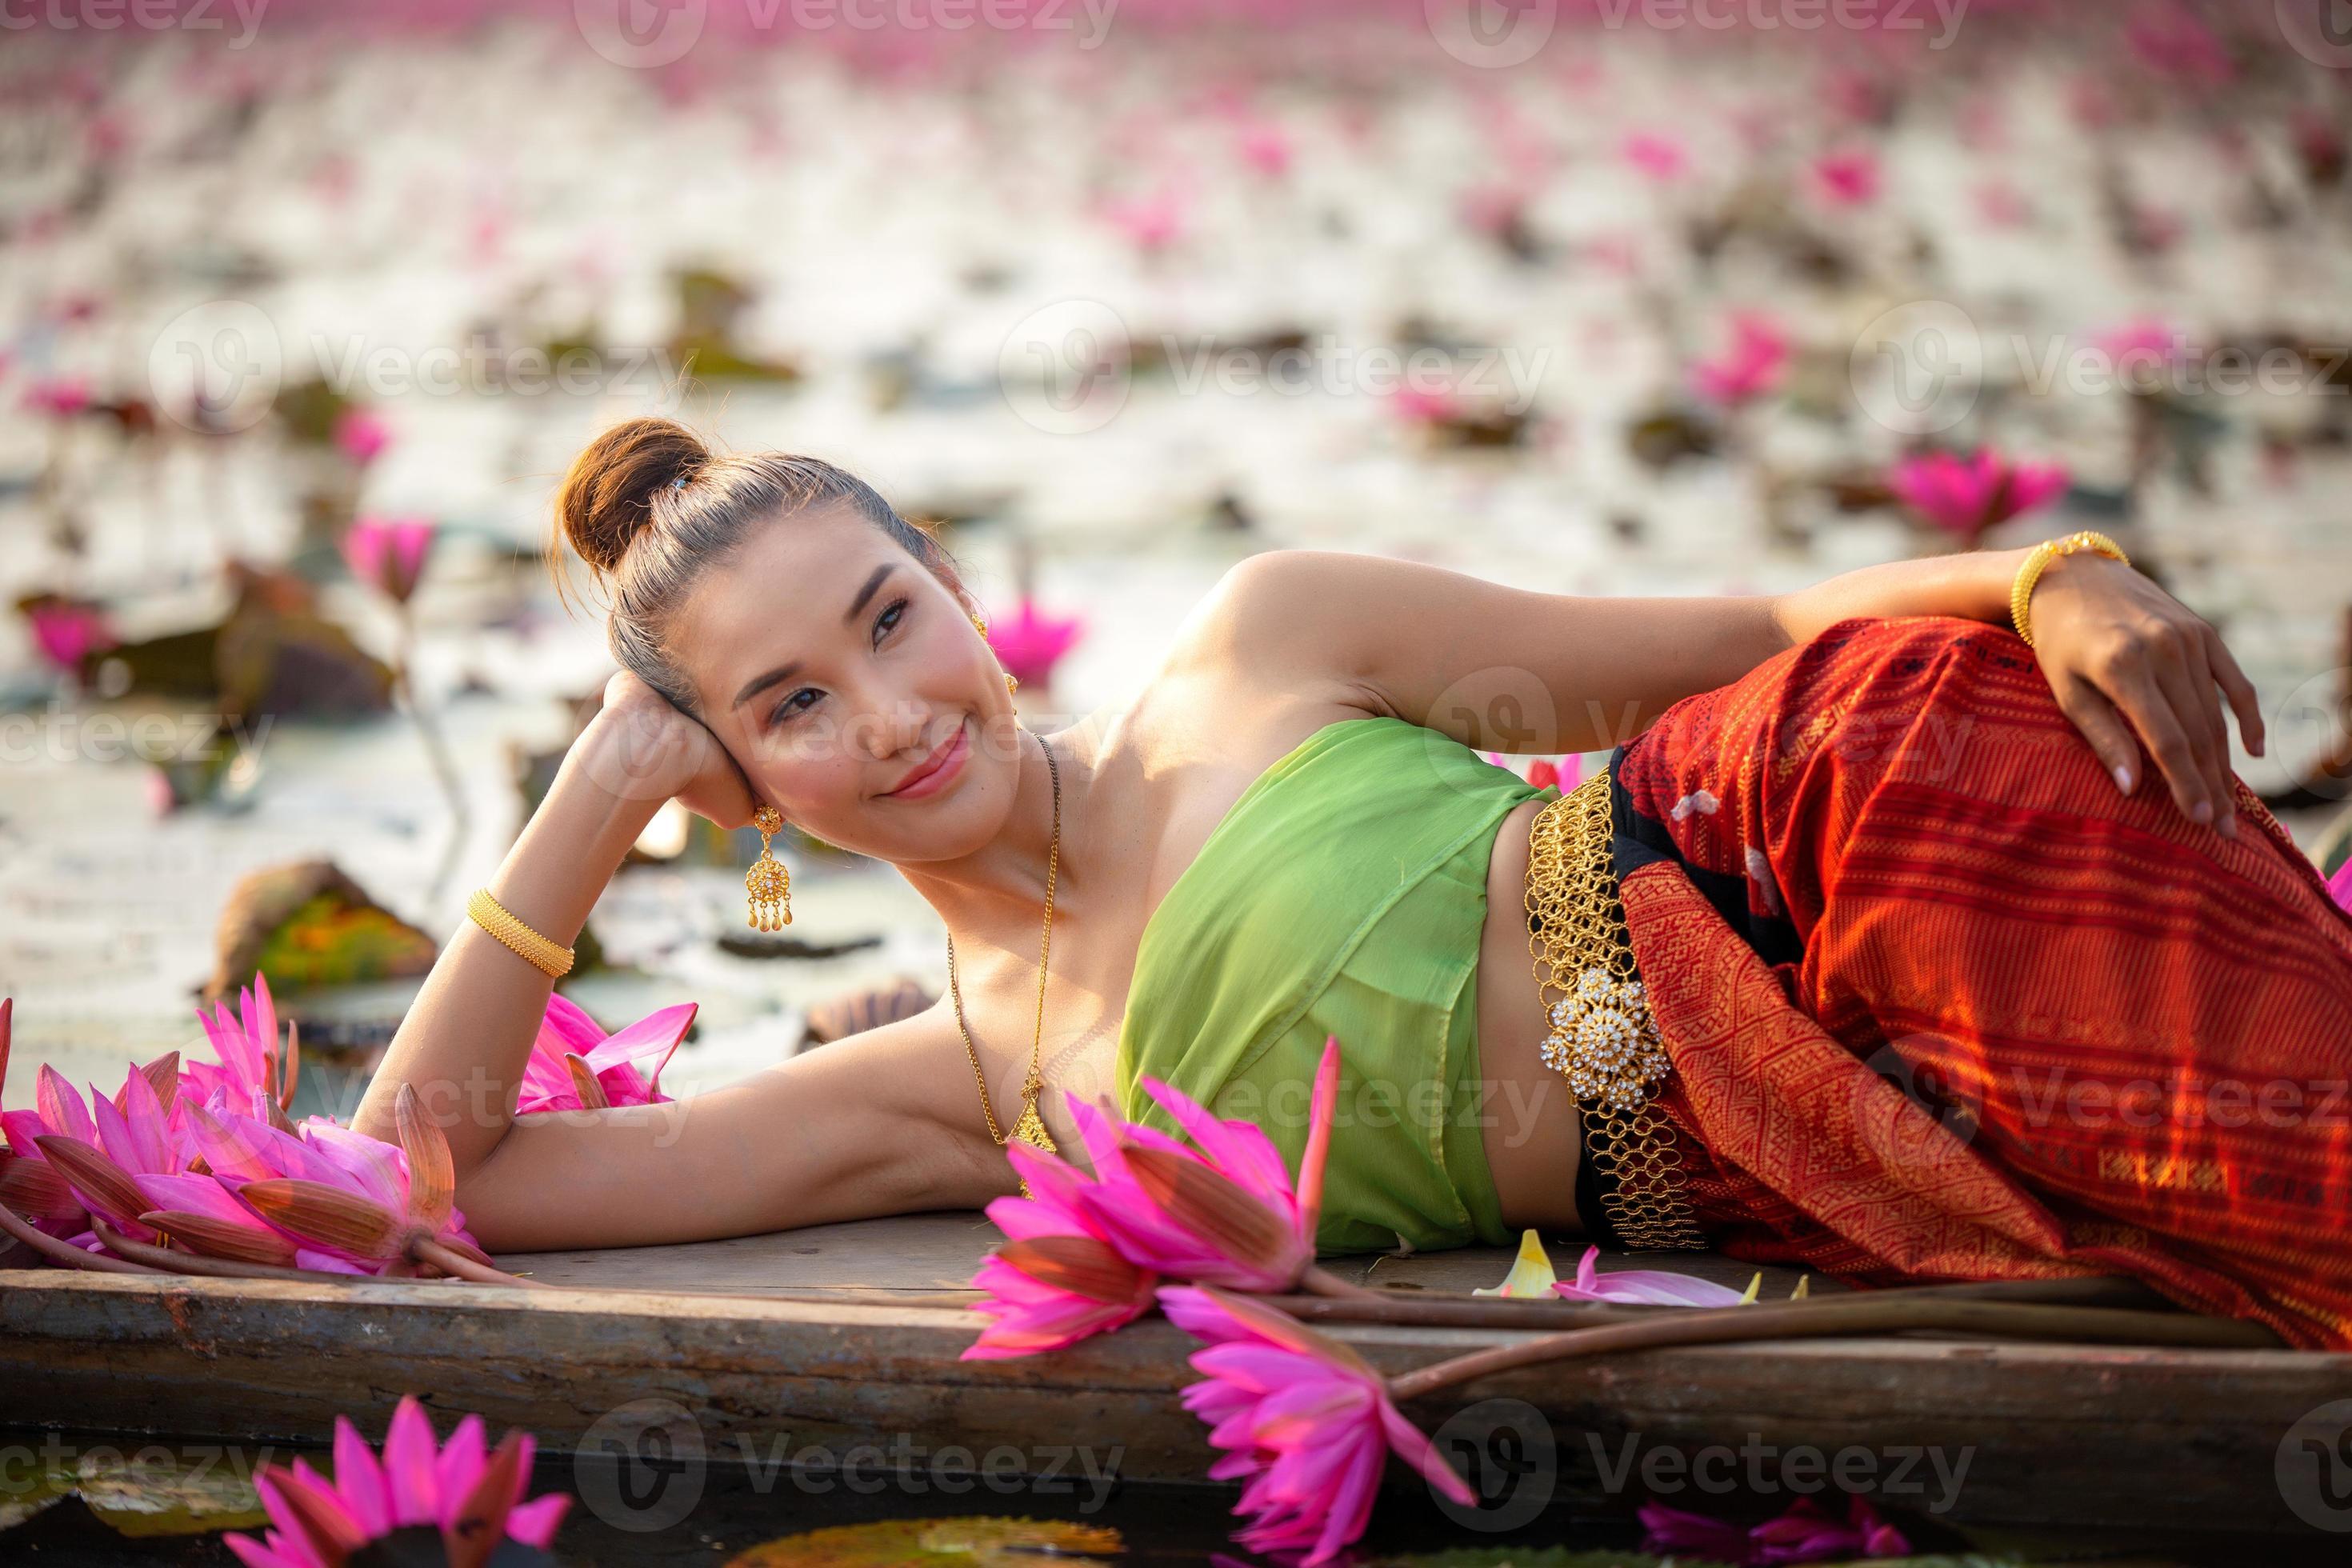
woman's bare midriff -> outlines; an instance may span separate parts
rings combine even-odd
[[[1580,1119],[1565,1078],[1540,1059],[1540,1043],[1548,1031],[1529,949],[1524,893],[1532,820],[1546,802],[1538,798],[1524,802],[1505,817],[1492,847],[1476,990],[1480,1091],[1484,1096],[1482,1141],[1504,1222],[1513,1229],[1580,1230],[1573,1191],[1580,1150]]]

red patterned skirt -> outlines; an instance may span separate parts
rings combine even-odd
[[[2352,1348],[2352,929],[2315,868],[2241,781],[2235,841],[2186,820],[2158,776],[2124,796],[2058,706],[2029,648],[2008,628],[1947,617],[1845,620],[1725,688],[1681,701],[1612,758],[1614,853],[1631,939],[1674,1069],[1663,1089],[1699,1223],[1725,1253],[1870,1284],[2126,1273],[2193,1309],[2262,1321],[2298,1347]]]

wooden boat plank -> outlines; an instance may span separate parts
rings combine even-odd
[[[721,1460],[819,1444],[836,1453],[904,1435],[923,1452],[1009,1447],[1027,1457],[1083,1443],[1129,1479],[1199,1481],[1214,1455],[1175,1393],[1197,1375],[1184,1361],[1194,1343],[1165,1321],[1149,1320],[1051,1356],[999,1362],[959,1361],[975,1331],[970,1312],[955,1307],[610,1289],[541,1292],[426,1282],[183,1281],[28,1270],[0,1277],[0,1373],[10,1421],[267,1441],[324,1439],[337,1413],[380,1424],[404,1391],[528,1428],[561,1449],[674,1411]],[[1904,1452],[1938,1448],[1969,1465],[1948,1517],[1958,1522],[2292,1529],[2273,1478],[2287,1427],[2321,1403],[2352,1396],[2352,1356],[2310,1352],[2179,1351],[1878,1339],[1689,1348],[1521,1369],[1433,1397],[1408,1413],[1474,1436],[1521,1400],[1543,1415],[1556,1443],[1559,1497],[1588,1505],[1630,1508],[1632,1496],[1601,1485],[1601,1469],[1655,1448],[1856,1447],[1891,1468]],[[1329,1329],[1385,1372],[1400,1372],[1508,1336],[1484,1331],[1347,1325]]]
[[[690,1245],[506,1255],[500,1266],[548,1284],[657,1290],[793,1291],[817,1288],[877,1292],[964,1290],[981,1261],[1003,1238],[986,1215],[972,1211],[944,1211],[807,1227],[774,1234]],[[1374,1253],[1326,1258],[1321,1265],[1351,1283],[1458,1293],[1499,1283],[1512,1265],[1512,1249],[1467,1247],[1410,1255]],[[1740,1289],[1761,1272],[1767,1299],[1783,1299],[1794,1289],[1803,1271],[1757,1267],[1707,1254],[1676,1255],[1665,1266]],[[1549,1243],[1557,1267],[1570,1274],[1582,1247],[1571,1240]],[[1658,1267],[1656,1262],[1620,1258],[1603,1267]],[[1812,1290],[1838,1289],[1816,1276]]]

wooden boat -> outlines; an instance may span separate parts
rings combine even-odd
[[[555,1449],[627,1442],[655,1427],[718,1457],[773,1454],[780,1436],[836,1455],[903,1434],[919,1450],[1115,1451],[1121,1479],[1197,1483],[1217,1455],[1179,1400],[1194,1342],[1157,1315],[1057,1353],[1005,1361],[960,1361],[977,1331],[966,1281],[1000,1233],[980,1214],[940,1212],[691,1246],[506,1257],[503,1267],[565,1289],[540,1291],[436,1281],[299,1282],[0,1271],[0,1374],[9,1424],[282,1441],[326,1439],[337,1413],[380,1424],[406,1390],[531,1431]],[[1877,1491],[1896,1507],[1932,1508],[1938,1489],[1921,1456],[1966,1454],[1965,1478],[1938,1516],[1955,1523],[2308,1531],[2282,1489],[2291,1435],[2320,1407],[2352,1397],[2352,1354],[2230,1348],[2140,1348],[1915,1335],[1657,1349],[1509,1370],[1405,1406],[1410,1416],[1474,1448],[1548,1439],[1561,1504],[1623,1513],[1638,1502],[1651,1451],[1869,1454]],[[1492,1248],[1325,1260],[1342,1278],[1428,1301],[1499,1281],[1510,1258]],[[1390,1374],[1518,1337],[1516,1330],[1327,1323],[1323,1326]],[[1749,1265],[1676,1258],[1675,1268],[1744,1286]],[[1766,1269],[1765,1300],[1788,1298],[1798,1275]],[[1916,1497],[1891,1483],[1909,1455]]]

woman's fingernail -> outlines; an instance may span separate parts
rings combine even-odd
[[[2210,824],[2213,817],[2213,810],[2210,801],[2200,800],[2193,807],[2191,812],[2192,819],[2200,824]]]
[[[2234,839],[2238,837],[2237,821],[2236,815],[2232,812],[2223,817],[2218,829],[2224,837]]]
[[[2114,776],[2121,791],[2128,795],[2133,787],[2133,778],[2131,769],[2126,765],[2117,765],[2114,770]]]

